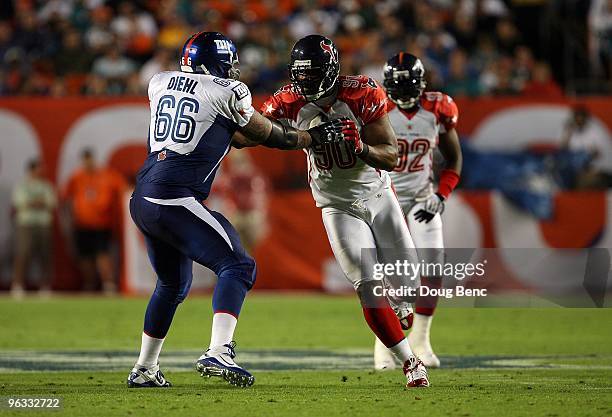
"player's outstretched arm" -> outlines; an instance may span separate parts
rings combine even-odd
[[[348,140],[351,144],[356,154],[369,165],[375,168],[392,171],[397,163],[397,140],[390,123],[387,114],[378,119],[364,126],[361,134],[363,139],[355,138],[357,139]]]
[[[232,139],[232,145],[239,148],[242,147],[261,145],[268,147],[286,150],[293,150],[306,148],[313,144],[321,144],[339,142],[346,136],[354,134],[357,130],[354,122],[346,118],[337,119],[323,123],[305,131],[299,130],[281,123],[275,120],[271,120],[263,116],[255,111],[249,122],[235,133]]]
[[[282,125],[280,122],[273,121],[261,115],[259,112],[255,111],[247,124],[239,129],[232,138],[232,143],[234,147],[248,147],[260,145],[264,145],[281,149],[300,149],[308,147],[312,143],[312,139],[310,135],[307,131],[303,131]]]

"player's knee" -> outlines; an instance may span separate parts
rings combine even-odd
[[[187,284],[189,285],[184,285],[180,287],[178,292],[176,295],[175,299],[175,303],[178,304],[182,303],[186,298],[188,294],[190,289],[191,283]]]
[[[257,272],[257,268],[256,261],[250,256],[246,255],[242,263],[242,267],[244,278],[248,283],[251,288],[254,284],[256,279]]]
[[[256,279],[257,269],[256,263],[254,259],[247,254],[236,259],[224,268],[218,273],[219,277],[222,277],[241,280],[246,284],[249,289],[254,285]]]
[[[251,286],[255,284],[257,273],[257,266],[255,261],[253,258],[249,257],[250,260],[249,263],[250,276],[249,277],[251,285]]]
[[[186,280],[185,282],[177,283],[173,283],[169,284],[158,281],[155,291],[156,295],[166,301],[173,304],[179,304],[183,302],[186,298],[189,292],[191,285],[191,280]]]
[[[384,284],[382,280],[370,279],[363,279],[358,281],[354,282],[355,289],[358,296],[363,307],[378,307],[386,303],[386,297],[384,293]]]

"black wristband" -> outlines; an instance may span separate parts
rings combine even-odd
[[[369,146],[367,143],[363,142],[363,148],[361,153],[357,154],[356,155],[362,159],[366,158],[369,153]]]
[[[272,128],[267,140],[262,144],[267,147],[281,149],[285,150],[296,149],[298,141],[298,132],[295,128],[286,126],[278,121],[272,120]]]
[[[322,143],[324,141],[322,140],[324,134],[321,128],[317,126],[314,127],[307,130],[307,131],[310,135],[312,144],[314,145],[318,145]]]

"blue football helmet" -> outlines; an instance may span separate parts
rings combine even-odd
[[[182,49],[180,60],[180,68],[182,72],[207,74],[222,78],[239,79],[240,73],[238,67],[239,63],[237,49],[234,42],[219,32],[198,32],[190,37],[185,43]]]

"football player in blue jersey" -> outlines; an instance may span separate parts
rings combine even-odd
[[[238,56],[235,44],[222,34],[215,32],[199,32],[190,37],[184,45],[180,59],[180,70],[157,73],[149,83],[148,91],[151,113],[148,143],[149,154],[138,175],[136,187],[130,202],[130,214],[144,236],[149,257],[158,279],[146,310],[140,355],[127,380],[128,387],[170,387],[170,383],[160,371],[158,358],[177,307],[188,294],[192,279],[192,262],[196,262],[212,270],[218,277],[212,300],[213,311],[212,332],[209,347],[196,363],[196,369],[204,376],[219,376],[234,385],[245,387],[254,384],[254,376],[234,362],[235,354],[233,336],[242,304],[256,277],[256,263],[245,251],[234,228],[222,214],[208,209],[203,203],[208,196],[218,167],[232,146],[260,144],[277,149],[299,149],[319,144],[337,142],[359,134],[354,123],[346,118],[321,124],[306,131],[298,130],[265,118],[252,107],[250,89],[239,81]]]

